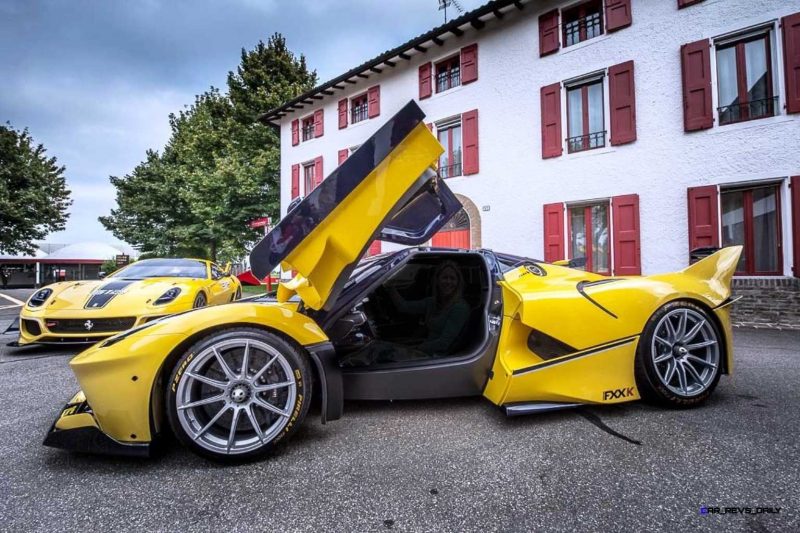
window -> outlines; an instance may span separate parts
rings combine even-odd
[[[564,47],[570,46],[593,38],[599,36],[603,33],[602,12],[602,0],[592,0],[571,8],[563,10],[563,39]]]
[[[368,119],[368,97],[367,92],[363,94],[353,98],[351,102],[351,123],[356,123]]]
[[[436,64],[436,92],[438,93],[457,86],[461,85],[461,74],[460,55],[456,55],[446,60]]]
[[[315,135],[314,126],[314,119],[313,115],[302,120],[302,140],[307,141],[313,139]]]
[[[737,275],[778,275],[782,273],[781,239],[780,228],[780,194],[779,185],[774,184],[757,188],[721,190],[721,206],[722,246],[743,245],[744,249],[737,268]]]
[[[770,37],[768,32],[716,46],[716,59],[719,107],[718,112],[720,125],[774,116],[777,107],[777,96],[774,95],[772,75]]]
[[[586,263],[582,266],[584,270],[606,275],[610,275],[611,271],[610,263],[611,253],[609,223],[609,204],[605,202],[591,205],[572,206],[568,207],[570,239],[569,245],[570,259],[584,259]]]
[[[569,153],[577,152],[605,146],[604,113],[603,78],[567,88],[567,112],[568,132],[567,145]]]
[[[311,162],[303,165],[303,174],[304,180],[305,194],[308,195],[315,187],[315,163]]]
[[[447,178],[462,175],[462,130],[460,117],[457,119],[437,124],[437,137],[439,141],[445,149],[439,160],[439,175],[443,178]]]

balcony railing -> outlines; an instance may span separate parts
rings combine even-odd
[[[600,13],[594,13],[573,21],[566,23],[564,27],[564,38],[565,46],[569,46],[599,36],[602,32]]]
[[[445,166],[440,166],[438,170],[438,174],[440,178],[448,178],[462,175],[462,166],[460,162],[454,164]]]
[[[460,68],[454,68],[438,72],[436,78],[437,87],[436,89],[437,93],[460,85]]]
[[[728,124],[774,116],[776,108],[778,107],[778,96],[767,98],[759,99],[740,104],[733,104],[726,106],[718,107],[719,121],[720,125]]]
[[[351,113],[351,122],[354,123],[362,121],[368,119],[368,107],[367,103],[362,105],[358,105],[353,107]]]
[[[591,149],[604,147],[605,143],[606,131],[599,131],[583,135],[566,138],[568,153],[572,153],[589,150]]]

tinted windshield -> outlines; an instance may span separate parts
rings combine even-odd
[[[109,276],[113,277],[129,279],[140,279],[156,277],[206,278],[206,267],[205,263],[196,260],[178,259],[152,259],[137,262]]]

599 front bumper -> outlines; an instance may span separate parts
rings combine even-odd
[[[154,450],[154,443],[124,443],[113,439],[102,432],[82,391],[74,395],[62,410],[45,437],[43,444],[50,447],[65,449],[70,451],[105,455],[143,457],[152,457]]]

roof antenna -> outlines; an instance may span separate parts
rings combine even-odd
[[[457,0],[438,0],[439,4],[439,10],[444,12],[444,23],[447,24],[447,7],[454,5],[459,13],[460,14],[464,13],[464,10]]]

